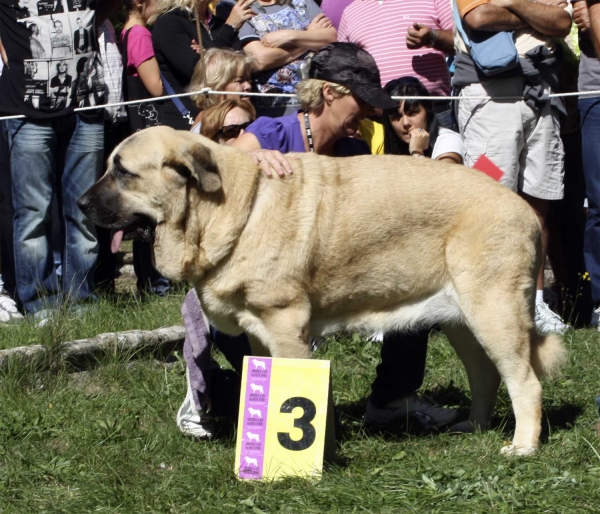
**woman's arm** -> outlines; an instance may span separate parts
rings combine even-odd
[[[149,93],[155,97],[162,96],[163,90],[163,85],[161,80],[159,67],[156,58],[154,57],[145,61],[137,67],[137,72],[142,82]]]
[[[453,152],[449,152],[436,157],[436,159],[434,160],[441,161],[446,161],[452,163],[459,164],[463,164],[463,160],[461,156],[458,154]]]
[[[281,30],[267,34],[261,39],[261,43],[265,46],[271,48],[281,48],[288,45],[297,46],[305,50],[319,51],[324,46],[337,40],[337,33],[336,28],[332,27],[327,29],[303,30],[305,31],[295,30]]]
[[[216,22],[211,31],[212,38],[210,47],[221,48],[230,48],[234,46],[238,39],[238,31],[231,24]]]
[[[291,45],[298,46],[307,50],[317,51],[327,44],[337,41],[337,30],[332,25],[330,21],[322,12],[313,18],[306,30],[281,30],[270,33],[264,36],[261,40],[264,46],[275,48],[280,48]]]
[[[248,56],[253,57],[256,61],[257,69],[261,71],[271,69],[278,68],[296,59],[304,54],[307,50],[301,47],[279,48],[272,48],[264,46],[261,41],[252,41],[244,46],[244,51]]]
[[[6,52],[1,40],[1,37],[0,39],[0,56],[5,66],[8,68],[8,60]]]
[[[261,148],[260,142],[257,137],[253,134],[249,132],[244,132],[233,142],[231,146],[236,147],[248,153]]]
[[[264,174],[268,177],[273,177],[273,170],[280,177],[293,174],[293,171],[287,158],[280,152],[276,150],[263,150],[257,137],[248,131],[241,135],[233,142],[232,146],[238,148],[247,153],[251,156],[255,164],[259,166]]]

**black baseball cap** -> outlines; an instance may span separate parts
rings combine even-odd
[[[367,51],[352,43],[336,42],[325,46],[313,56],[308,73],[309,78],[319,79],[343,85],[349,88],[359,98],[374,107],[380,109],[393,109],[398,107],[398,102],[392,99],[388,93],[381,88],[380,74],[374,59]]]

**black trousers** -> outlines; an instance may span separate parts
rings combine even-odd
[[[411,332],[394,332],[385,334],[381,351],[381,362],[377,367],[377,375],[372,385],[372,392],[370,400],[376,407],[383,407],[391,401],[405,396],[418,390],[423,382],[425,370],[428,340],[430,329]]]

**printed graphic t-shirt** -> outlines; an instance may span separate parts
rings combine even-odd
[[[0,79],[0,112],[5,115],[23,114],[32,118],[47,118],[66,114],[76,107],[100,105],[105,103],[104,73],[100,55],[95,25],[95,0],[0,0],[0,33],[9,63]],[[82,116],[94,119],[103,115],[102,111],[89,111]]]

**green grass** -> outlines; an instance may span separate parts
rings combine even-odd
[[[150,295],[143,301],[134,294],[126,293],[119,294],[113,299],[102,298],[96,303],[87,305],[88,310],[82,315],[76,315],[66,308],[61,311],[56,321],[41,329],[37,328],[34,320],[29,318],[23,323],[16,325],[0,325],[0,350],[21,346],[26,346],[34,344],[50,345],[78,339],[93,337],[101,333],[140,329],[148,330],[182,324],[180,309],[184,298],[184,292],[175,292],[165,299]]]
[[[492,431],[472,435],[420,434],[414,429],[375,435],[365,433],[359,424],[378,359],[379,346],[352,337],[333,339],[317,355],[332,360],[334,399],[342,428],[337,433],[340,464],[327,466],[320,483],[291,478],[275,483],[238,482],[233,473],[235,443],[234,426],[225,422],[216,440],[201,442],[182,437],[173,421],[185,391],[184,368],[180,359],[166,365],[147,357],[137,361],[107,357],[100,367],[79,374],[60,367],[47,372],[37,372],[16,362],[0,374],[0,513],[81,513],[90,512],[133,513],[388,512],[450,513],[557,512],[597,512],[600,504],[600,441],[594,436],[597,419],[593,398],[600,392],[600,336],[593,330],[580,330],[565,339],[570,349],[570,360],[562,377],[544,384],[544,410],[543,445],[533,458],[505,458],[498,453],[503,443],[511,438],[514,422],[505,388],[501,392]],[[459,407],[466,416],[469,403],[465,372],[443,336],[433,336],[430,347],[425,390],[442,403]],[[113,314],[129,328],[139,314],[121,313],[116,306]],[[166,306],[158,301],[155,324],[161,324]],[[155,308],[153,302],[138,307],[142,310]]]

